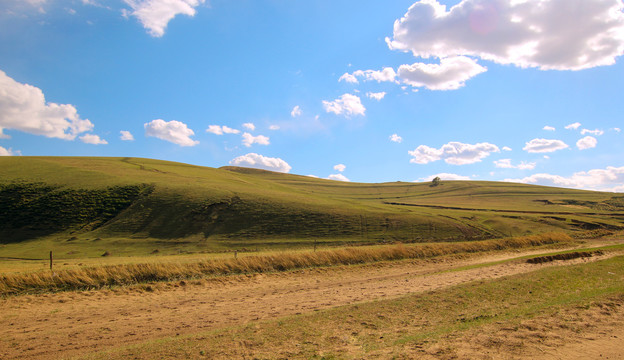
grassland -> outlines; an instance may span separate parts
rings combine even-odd
[[[597,336],[609,324],[616,328],[622,324],[624,299],[624,257],[620,256],[597,262],[563,267],[551,267],[532,272],[489,281],[478,281],[417,295],[345,306],[327,310],[179,337],[174,337],[86,356],[87,359],[214,358],[252,358],[273,359],[286,358],[309,359],[401,358],[531,358],[537,355],[544,356],[544,349],[551,349],[577,341],[586,333],[597,327],[592,335]]]
[[[251,169],[227,167],[216,169],[155,160],[134,158],[0,157],[0,323],[6,330],[0,341],[0,358],[46,358],[86,353],[86,349],[114,349],[92,356],[96,358],[369,358],[456,357],[484,329],[501,333],[538,318],[549,322],[561,312],[624,303],[622,281],[623,257],[595,262],[597,257],[622,251],[621,235],[624,228],[624,197],[617,194],[495,182],[445,181],[438,185],[400,182],[377,184],[347,183]],[[552,264],[527,265],[527,259],[572,259],[582,264],[562,269]],[[611,238],[579,249],[580,239],[606,236]],[[568,333],[582,329],[577,323],[566,323]],[[49,270],[48,252],[54,253],[54,267]],[[500,345],[504,356],[515,344]],[[118,348],[127,339],[137,346]],[[147,337],[142,341],[137,328]]]
[[[96,258],[107,252],[113,256],[137,256],[212,253],[235,251],[255,251],[338,246],[480,240],[561,231],[571,233],[598,229],[616,230],[622,228],[624,216],[624,198],[615,194],[506,183],[463,181],[443,181],[441,185],[433,187],[428,183],[394,183],[372,184],[348,183],[249,169],[229,167],[218,169],[140,158],[7,157],[0,159],[0,257],[45,259],[50,250],[60,259]]]

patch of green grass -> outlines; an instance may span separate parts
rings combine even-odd
[[[624,301],[624,257],[620,256],[597,262],[570,266],[545,268],[531,273],[507,277],[490,281],[479,281],[428,293],[341,307],[309,314],[295,316],[182,337],[163,339],[136,346],[125,347],[89,355],[87,359],[148,359],[162,357],[196,357],[201,351],[207,358],[259,358],[268,359],[291,358],[302,359],[315,358],[370,358],[415,357],[419,348],[450,334],[458,335],[494,323],[512,324],[538,316],[552,315],[571,307],[590,307],[592,302],[618,297],[619,301]]]

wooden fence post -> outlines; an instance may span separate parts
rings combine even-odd
[[[53,268],[53,253],[51,250],[49,255],[50,263],[50,269],[52,272]]]

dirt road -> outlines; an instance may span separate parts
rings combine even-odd
[[[547,266],[558,266],[564,262],[533,265],[520,261],[515,261],[491,266],[452,272],[441,272],[470,264],[516,257],[522,253],[509,253],[495,257],[439,261],[407,261],[325,269],[311,269],[295,272],[229,277],[225,278],[151,285],[127,289],[63,293],[34,296],[21,296],[0,300],[0,359],[53,359],[69,357],[124,344],[131,344],[159,338],[193,333],[247,323],[259,319],[275,318],[353,303],[393,297],[439,289],[476,280],[492,279],[509,275],[527,272]],[[565,264],[593,261],[608,256],[603,256],[566,261]]]

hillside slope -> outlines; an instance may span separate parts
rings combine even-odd
[[[346,183],[252,169],[228,167],[216,169],[171,162],[136,158],[26,157],[0,157],[0,244],[18,244],[35,240],[74,242],[77,246],[88,241],[111,241],[110,245],[119,248],[140,244],[147,248],[185,245],[206,250],[266,246],[293,246],[314,241],[329,243],[336,241],[371,243],[393,241],[413,242],[476,239],[561,230],[570,231],[605,228],[621,228],[624,224],[624,197],[615,194],[506,183],[467,181],[445,182],[435,188],[428,183],[388,183],[378,184]],[[7,247],[0,247],[0,256]]]

